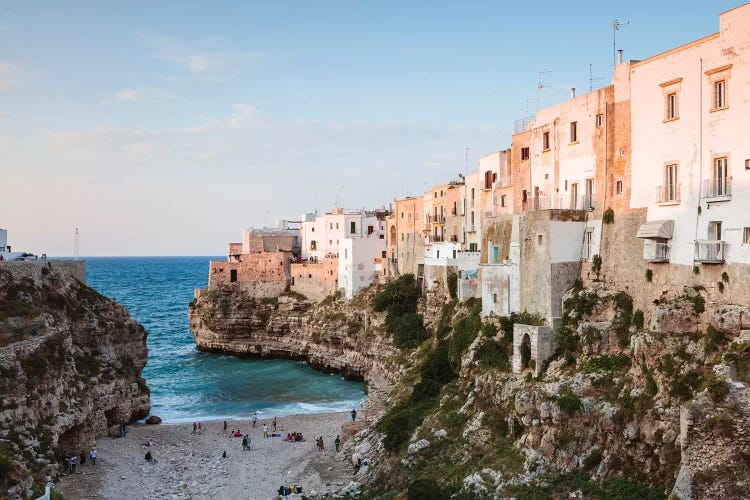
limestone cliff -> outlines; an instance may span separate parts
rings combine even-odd
[[[106,433],[108,428],[146,416],[150,407],[149,391],[140,373],[147,360],[146,330],[132,319],[124,307],[101,295],[68,272],[55,270],[41,262],[0,264],[0,446],[0,479],[3,495],[12,498],[26,498],[39,493],[45,482],[45,477],[57,475],[61,456],[93,447],[95,437]]]

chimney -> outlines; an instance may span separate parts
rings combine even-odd
[[[576,94],[576,88],[574,87],[572,88],[570,88],[570,96],[571,98],[575,98]]]
[[[623,51],[622,49],[618,49],[617,52],[617,56],[618,64],[621,64],[623,61]]]

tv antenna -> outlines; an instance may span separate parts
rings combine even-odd
[[[538,72],[537,95],[537,112],[538,112],[540,104],[541,98],[541,92],[543,88],[548,88],[548,86],[544,85],[542,82],[542,75],[547,73],[551,73],[550,69],[544,71],[540,71]]]
[[[593,82],[596,81],[605,79],[602,77],[593,78],[592,64],[589,64],[589,76],[590,92],[593,91]]]
[[[335,202],[335,206],[336,208],[340,208],[341,196],[342,191],[344,188],[343,184],[339,190],[338,190]]]
[[[79,260],[79,231],[77,227],[75,228],[74,239],[74,260]]]
[[[618,21],[616,18],[613,24],[613,66],[617,66],[617,56],[616,37],[616,33],[620,28],[622,26],[628,25],[630,21]]]

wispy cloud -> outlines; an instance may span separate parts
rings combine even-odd
[[[146,101],[150,100],[154,101],[170,99],[178,99],[177,95],[162,89],[147,88],[140,87],[136,88],[123,88],[118,90],[111,94],[99,99],[101,104],[126,103],[136,101]]]
[[[5,92],[20,88],[23,69],[18,65],[13,63],[0,61],[0,92]]]
[[[226,74],[253,63],[261,57],[261,52],[254,50],[241,49],[233,47],[223,38],[218,37],[206,38],[194,41],[183,40],[163,35],[142,35],[142,37],[151,48],[153,57],[169,62],[182,67],[198,78],[217,81],[223,80]]]
[[[129,101],[143,98],[144,94],[144,89],[139,89],[125,88],[118,91],[114,93],[114,99],[118,101]]]

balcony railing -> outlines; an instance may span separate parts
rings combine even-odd
[[[722,178],[707,179],[703,181],[703,198],[714,198],[727,199],[731,198],[731,185],[732,177],[724,177]]]
[[[437,243],[445,241],[445,239],[441,236],[432,235],[428,236],[428,242],[433,243]]]
[[[657,263],[660,262],[669,262],[669,252],[670,248],[668,243],[664,242],[659,242],[651,240],[644,240],[644,260]]]
[[[471,224],[467,227],[467,231],[470,233],[476,232],[477,229],[475,224]]]
[[[450,242],[458,242],[458,235],[451,235],[450,238]]]
[[[445,222],[445,216],[443,215],[429,215],[428,218],[428,222],[431,223],[441,224]]]
[[[669,185],[657,186],[657,202],[661,204],[677,204],[681,202],[680,193],[681,184],[667,184]]]
[[[726,242],[718,240],[697,240],[695,243],[695,261],[703,263],[723,263],[725,260],[725,254],[727,246]]]
[[[567,210],[594,210],[596,201],[595,195],[585,195],[573,197],[549,197],[545,195],[539,195],[541,196],[531,197],[522,203],[522,211],[530,211],[556,209]]]

